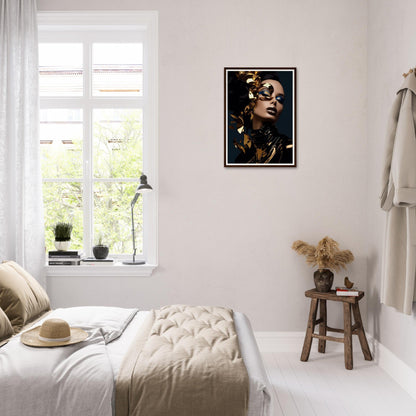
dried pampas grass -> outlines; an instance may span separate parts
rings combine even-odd
[[[346,265],[354,260],[354,256],[350,250],[339,250],[339,244],[334,240],[326,236],[320,241],[318,243],[316,247],[300,240],[295,241],[292,246],[292,247],[297,253],[306,256],[306,262],[312,266],[318,266],[319,270],[324,268],[333,269],[336,271],[346,267]]]

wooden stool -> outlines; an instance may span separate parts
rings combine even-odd
[[[344,343],[344,354],[345,368],[351,370],[353,366],[352,341],[352,335],[358,335],[361,347],[365,360],[372,360],[372,356],[367,341],[362,322],[358,303],[360,299],[364,297],[364,292],[360,291],[358,296],[337,296],[335,291],[325,292],[318,292],[315,288],[305,292],[305,296],[311,298],[310,310],[307,329],[301,357],[301,361],[307,361],[309,357],[313,337],[319,339],[318,348],[318,352],[325,353],[326,344],[326,340]],[[327,309],[326,300],[338,301],[343,303],[344,319],[344,329],[332,328],[327,325]],[[327,336],[327,331],[342,333],[344,334],[344,338]],[[314,327],[319,323],[319,334],[314,334]],[[351,317],[351,307],[353,312],[355,322],[352,326]],[[319,304],[320,316],[318,320],[316,318],[319,300]]]

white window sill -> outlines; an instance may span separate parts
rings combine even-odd
[[[64,276],[78,276],[82,277],[97,276],[133,276],[146,277],[150,276],[157,265],[153,264],[133,265],[125,265],[120,262],[117,262],[112,265],[98,266],[90,265],[68,266],[63,265],[57,266],[45,266],[45,273],[47,277]]]

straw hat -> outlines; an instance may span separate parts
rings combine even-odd
[[[25,332],[21,336],[21,342],[28,346],[41,347],[50,347],[70,345],[84,341],[88,336],[87,332],[79,328],[71,328],[67,322],[61,319],[48,319],[43,322],[42,325]]]

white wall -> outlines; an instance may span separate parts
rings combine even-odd
[[[340,284],[346,274],[362,288],[366,286],[366,242],[367,238],[366,191],[367,4],[360,0],[266,0],[259,2],[244,0],[178,1],[146,0],[38,0],[39,11],[68,10],[150,9],[159,11],[160,68],[159,77],[159,267],[151,278],[55,278],[49,280],[48,287],[55,307],[82,304],[110,304],[149,308],[169,303],[214,304],[228,305],[247,314],[258,331],[305,330],[309,304],[302,293],[313,286],[312,269],[290,248],[293,240],[302,239],[314,243],[326,235],[336,239],[342,248],[350,248],[357,258],[347,271],[336,275],[335,283]],[[298,70],[297,122],[298,168],[223,168],[223,68],[232,66],[295,66]],[[330,305],[333,326],[341,321],[339,305]]]
[[[388,115],[395,95],[403,81],[402,74],[416,65],[416,56],[415,29],[416,3],[412,0],[401,0],[397,2],[392,2],[388,0],[369,0],[368,56],[368,68],[369,72],[368,83],[368,194],[369,251],[368,266],[368,328],[380,342],[410,366],[416,370],[416,308],[414,307],[412,317],[397,312],[392,308],[379,304],[380,288],[381,262],[385,220],[385,213],[379,207],[379,197],[381,190],[381,174],[383,165],[384,147]]]

